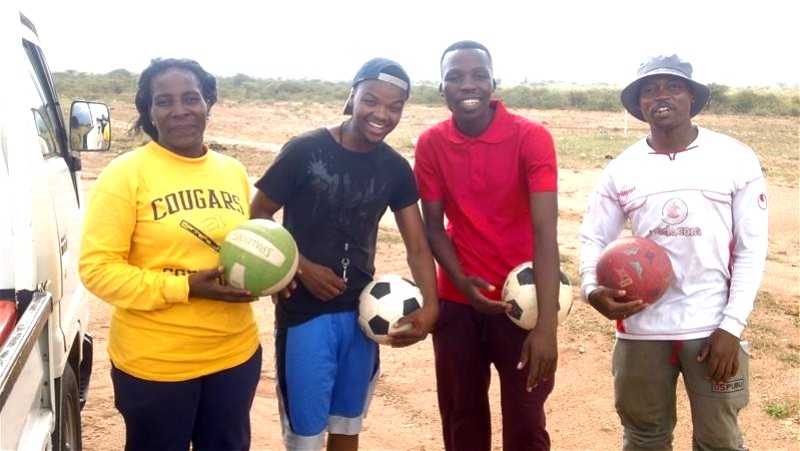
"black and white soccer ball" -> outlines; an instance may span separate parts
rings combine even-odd
[[[378,343],[384,345],[388,344],[388,333],[408,329],[410,325],[399,328],[394,327],[395,323],[401,318],[422,307],[423,299],[419,288],[412,282],[398,275],[384,275],[370,282],[360,294],[358,323],[362,330],[369,338]]]
[[[502,293],[502,301],[512,304],[512,308],[507,314],[513,323],[527,330],[532,330],[538,319],[538,303],[536,295],[532,262],[527,262],[519,265],[510,271],[504,283]],[[560,274],[559,307],[558,316],[559,323],[564,321],[572,308],[573,300],[573,294],[571,284],[567,275],[561,269]]]

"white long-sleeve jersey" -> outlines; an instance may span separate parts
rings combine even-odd
[[[590,198],[580,231],[581,253],[582,299],[598,286],[595,267],[603,249],[621,233],[628,219],[632,235],[647,237],[662,246],[669,254],[675,274],[673,282],[662,298],[639,313],[617,323],[617,337],[641,340],[685,340],[707,337],[718,327],[740,337],[747,323],[764,271],[768,242],[768,220],[766,186],[759,161],[752,149],[731,137],[700,127],[696,140],[684,151],[672,154],[656,154],[643,138],[610,162],[601,175]]]

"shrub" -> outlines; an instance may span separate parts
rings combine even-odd
[[[271,102],[286,101],[306,103],[320,103],[343,102],[350,89],[349,82],[306,79],[256,78],[240,73],[230,77],[218,77],[221,98],[231,101],[254,102]],[[619,88],[607,85],[591,86],[565,86],[550,82],[535,82],[511,86],[499,85],[495,93],[496,97],[503,99],[510,108],[567,109],[597,111],[615,111],[620,109]],[[776,89],[757,88],[732,89],[726,86],[710,83],[711,98],[707,111],[719,114],[750,114],[770,116],[800,116],[800,96],[796,86]],[[58,72],[54,74],[56,89],[67,99],[82,99],[109,102],[116,100],[133,101],[138,75],[123,69],[118,69],[105,74],[93,74],[74,71]],[[442,100],[438,90],[438,82],[415,82],[409,102],[427,105],[441,105]]]

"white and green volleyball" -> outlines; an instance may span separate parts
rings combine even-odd
[[[276,293],[287,286],[294,276],[298,265],[298,252],[296,244],[289,231],[274,221],[263,219],[252,219],[246,221],[229,232],[220,246],[220,265],[224,267],[224,275],[230,286],[249,290],[256,296],[266,296]]]

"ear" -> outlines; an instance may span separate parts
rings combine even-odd
[[[438,86],[438,91],[440,96],[444,94],[443,91],[443,86],[441,82],[440,82]]]
[[[497,86],[496,78],[495,80],[493,77],[492,81],[493,87],[492,86],[492,91],[496,90]]]

